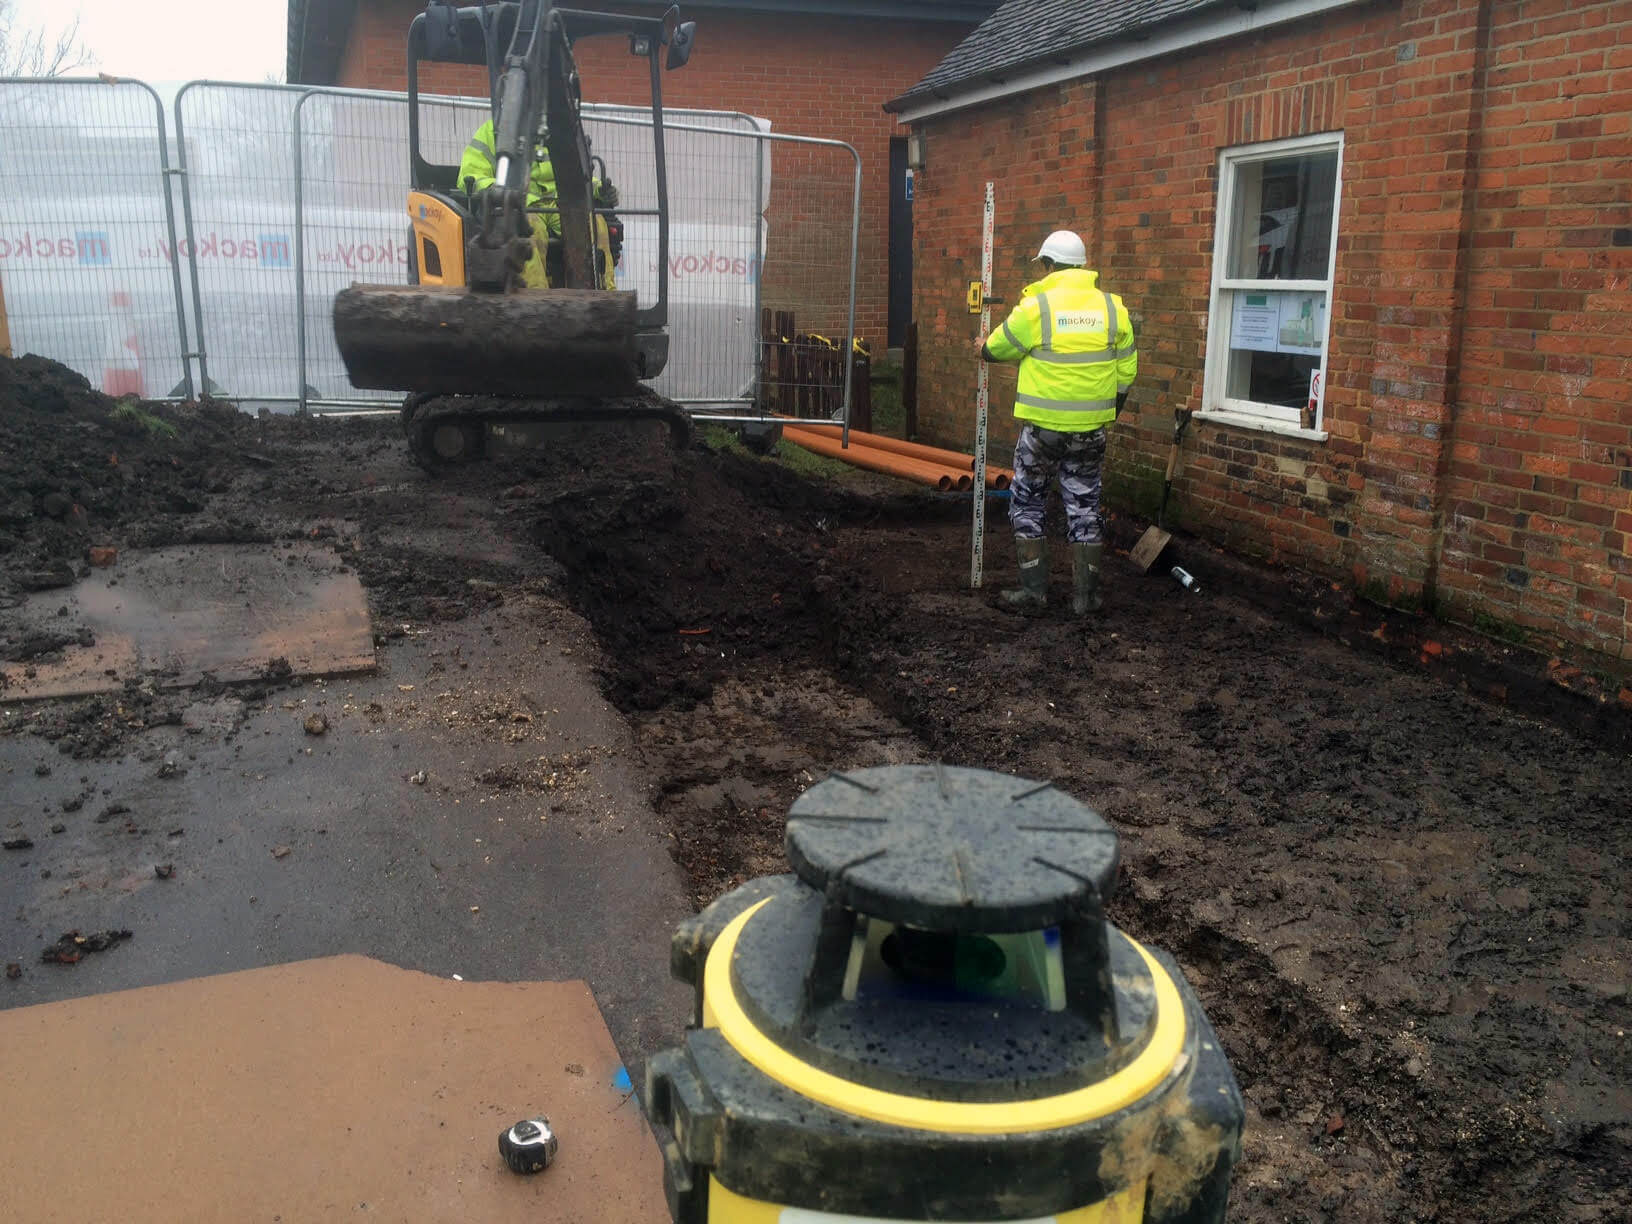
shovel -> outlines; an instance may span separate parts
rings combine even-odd
[[[1173,480],[1177,470],[1182,438],[1191,420],[1192,411],[1188,409],[1174,409],[1175,422],[1172,442],[1166,468],[1163,491],[1156,524],[1148,527],[1130,553],[1130,557],[1142,572],[1148,573],[1171,539],[1171,532],[1165,530],[1165,512]]]

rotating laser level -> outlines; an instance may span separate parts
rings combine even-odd
[[[1172,958],[1135,942],[1104,919],[1119,860],[1116,834],[1097,813],[1051,786],[980,770],[903,765],[833,775],[802,795],[789,813],[786,846],[796,874],[751,881],[681,925],[671,947],[672,969],[696,988],[695,1021],[681,1048],[657,1056],[648,1068],[648,1103],[663,1140],[670,1210],[677,1224],[880,1224],[886,1221],[969,1221],[1036,1224],[1198,1224],[1222,1221],[1244,1116],[1241,1095],[1215,1034]]]

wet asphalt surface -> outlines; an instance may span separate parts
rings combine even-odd
[[[230,696],[199,701],[186,727],[164,726],[134,736],[121,756],[78,762],[29,734],[0,737],[0,825],[7,839],[29,838],[32,847],[0,853],[0,960],[18,965],[22,976],[0,982],[0,1007],[15,1007],[343,953],[361,953],[399,966],[467,980],[587,980],[637,1084],[643,1059],[680,1036],[690,993],[667,977],[667,935],[689,910],[682,881],[654,824],[645,781],[629,757],[626,727],[595,689],[590,673],[594,644],[574,616],[541,598],[524,601],[391,642],[380,650],[377,674],[302,683],[245,708]],[[132,937],[70,965],[41,963],[41,952],[66,932],[129,929]],[[304,729],[313,713],[330,724],[320,736]]]

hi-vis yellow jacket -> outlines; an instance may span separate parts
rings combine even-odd
[[[476,192],[483,191],[495,182],[496,157],[494,148],[495,132],[493,120],[487,119],[476,129],[462,156],[455,188],[462,191],[467,178],[473,179]],[[554,204],[556,195],[554,170],[547,153],[539,148],[531,168],[527,207],[535,208]],[[553,213],[546,216],[546,223],[552,235],[559,235],[560,219]]]
[[[1131,320],[1120,297],[1097,288],[1097,272],[1079,268],[1063,268],[1022,290],[1022,297],[1001,327],[989,337],[985,350],[1000,362],[1020,362],[1014,417],[1060,432],[1089,432],[1116,419],[1116,395],[1127,391],[1137,375],[1137,356]]]
[[[483,191],[495,182],[495,126],[489,118],[475,130],[461,158],[456,189],[463,190],[467,178],[473,179],[476,192]],[[536,288],[549,287],[543,250],[551,239],[560,236],[561,222],[558,212],[550,211],[533,215],[532,226],[536,250],[523,271],[524,285]],[[556,178],[547,150],[539,146],[531,168],[527,205],[528,209],[553,209],[556,203]],[[597,244],[607,252],[603,264],[603,288],[616,289],[616,280],[611,261],[606,219],[599,215],[595,219]],[[598,188],[601,180],[595,179],[592,184]]]

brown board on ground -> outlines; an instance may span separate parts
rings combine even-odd
[[[1153,525],[1144,532],[1129,554],[1131,561],[1143,572],[1148,572],[1172,538],[1171,533]]]
[[[472,983],[439,979],[358,956],[342,956],[0,1012],[0,1073],[8,1106],[0,1115],[0,1218],[22,1221],[326,1220],[344,1217],[382,1220],[658,1224],[667,1220],[661,1158],[588,987],[583,983]],[[507,1171],[496,1145],[501,1129],[542,1112],[561,1141],[556,1165],[528,1178]]]
[[[194,545],[120,554],[112,566],[95,570],[71,588],[34,593],[15,613],[20,624],[47,631],[88,629],[95,644],[65,646],[60,657],[0,665],[7,700],[72,696],[118,690],[127,679],[152,675],[166,687],[191,686],[207,673],[224,682],[257,679],[281,658],[295,675],[332,675],[372,670],[375,664],[372,630],[362,584],[331,550],[308,545],[262,545]]]

